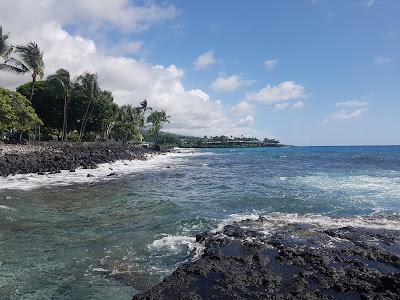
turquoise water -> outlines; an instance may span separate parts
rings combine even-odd
[[[41,177],[33,175],[0,180],[0,299],[130,299],[132,295],[151,286],[173,271],[180,263],[194,258],[202,250],[194,243],[194,234],[209,230],[213,230],[229,221],[252,215],[278,213],[282,220],[308,219],[334,223],[337,218],[349,224],[360,222],[359,216],[381,215],[378,223],[385,226],[385,216],[400,213],[400,146],[382,147],[305,147],[238,149],[206,149],[168,155],[139,163],[106,165],[96,170]],[[115,178],[106,177],[111,167],[119,176]],[[89,172],[97,172],[93,178],[83,176]],[[390,226],[400,225],[392,222]]]

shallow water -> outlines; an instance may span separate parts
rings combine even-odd
[[[391,216],[400,212],[400,146],[386,147],[307,147],[197,150],[157,157],[145,162],[122,162],[102,166],[96,170],[80,170],[75,173],[64,172],[60,175],[45,176],[25,175],[0,180],[0,299],[130,299],[132,295],[151,286],[173,271],[179,264],[196,256],[201,250],[196,247],[194,235],[206,230],[214,230],[226,223],[249,216],[268,215],[278,224],[282,222],[317,222],[325,226],[344,225],[391,228],[400,228],[399,218]],[[107,177],[112,171],[116,176]],[[94,177],[85,177],[89,173]]]

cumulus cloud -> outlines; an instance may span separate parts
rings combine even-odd
[[[248,126],[254,123],[254,117],[252,115],[248,115],[245,117],[240,119],[240,123],[244,125],[247,125]]]
[[[292,105],[292,109],[300,109],[304,108],[305,103],[303,101],[300,101],[296,102],[296,103]]]
[[[129,32],[136,32],[145,30],[155,24],[164,22],[172,19],[180,13],[173,5],[157,5],[151,2],[140,5],[135,2],[127,0],[100,1],[96,0],[71,0],[65,1],[45,0],[29,1],[28,5],[26,1],[20,0],[15,1],[9,0],[3,0],[1,4],[2,11],[7,12],[14,12],[2,15],[2,21],[3,25],[8,24],[15,17],[14,13],[18,12],[22,16],[30,15],[32,18],[24,18],[24,21],[16,25],[21,29],[28,28],[52,19],[56,20],[62,24],[67,25],[72,25],[87,29],[93,30],[114,27]]]
[[[274,105],[274,109],[275,111],[279,111],[283,110],[288,109],[298,110],[303,108],[305,104],[303,101],[299,101],[293,104],[292,104],[289,102],[278,103]]]
[[[107,54],[99,49],[94,41],[81,35],[73,35],[64,29],[65,24],[72,22],[71,16],[66,20],[59,15],[54,1],[50,0],[34,1],[28,5],[22,0],[4,0],[1,5],[0,18],[4,29],[12,33],[12,42],[23,43],[32,40],[36,41],[44,51],[44,57],[46,68],[46,74],[50,74],[61,68],[67,68],[74,77],[86,71],[98,73],[101,86],[105,89],[112,91],[117,103],[137,105],[144,98],[149,99],[151,106],[155,109],[165,109],[171,117],[171,122],[168,126],[167,130],[174,133],[199,135],[230,134],[238,135],[242,134],[261,135],[243,123],[233,121],[226,116],[221,101],[215,101],[206,93],[199,89],[188,89],[183,85],[184,71],[173,64],[169,66],[155,65],[128,57]],[[87,20],[102,22],[114,22],[116,26],[129,26],[124,23],[135,24],[136,29],[146,27],[147,21],[141,26],[140,18],[134,21],[119,21],[113,16],[108,17],[95,9],[97,5],[107,5],[107,14],[120,13],[122,18],[126,18],[122,10],[130,11],[137,8],[126,1],[120,1],[101,1],[66,1],[58,3],[65,8],[74,3],[74,10],[80,11],[76,18],[81,18],[87,11]],[[5,73],[0,73],[0,85],[12,88],[30,80],[29,75],[20,77]],[[140,7],[139,12],[147,11],[150,19],[155,19],[158,10],[153,5]],[[21,22],[14,15],[30,15],[34,18],[27,18],[27,22]],[[91,2],[95,11],[89,13],[87,7]],[[161,14],[161,19],[166,18]]]
[[[268,59],[270,60],[266,60],[264,63],[264,64],[267,69],[273,69],[278,62],[278,59]]]
[[[377,58],[376,56],[374,60],[375,64],[376,64],[380,65],[390,63],[392,62],[392,58],[383,57],[381,56],[377,56]]]
[[[237,104],[231,107],[231,110],[234,114],[239,115],[245,115],[253,113],[255,109],[255,105],[252,104],[246,101],[242,101]]]
[[[290,103],[286,102],[282,103],[278,103],[274,105],[274,110],[279,111],[284,110],[289,107]]]
[[[119,42],[114,45],[116,46],[107,47],[104,49],[108,54],[113,55],[122,56],[126,56],[138,54],[142,51],[144,42],[137,40],[124,39]]]
[[[239,115],[245,115],[250,114],[254,112],[255,106],[252,104],[246,101],[242,101],[237,104],[233,106],[232,106],[231,110],[234,114]]]
[[[263,103],[273,103],[281,101],[284,101],[301,98],[305,97],[305,89],[303,86],[292,81],[286,81],[274,86],[270,85],[270,84],[265,87],[261,89],[257,92],[251,93],[246,97],[246,100],[262,102]]]
[[[210,50],[202,54],[195,60],[194,65],[195,69],[198,70],[206,68],[208,66],[212,65],[216,63],[216,60],[214,56],[214,51]]]
[[[211,88],[214,90],[222,92],[232,92],[238,90],[239,88],[253,84],[256,81],[252,80],[245,80],[240,77],[236,75],[231,75],[233,76],[223,77],[219,77],[212,83]]]

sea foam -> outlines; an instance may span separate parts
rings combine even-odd
[[[148,156],[146,160],[121,160],[111,163],[99,164],[96,169],[87,169],[77,168],[75,172],[63,171],[57,174],[51,174],[39,175],[34,173],[26,174],[21,174],[5,177],[0,177],[0,190],[29,190],[43,187],[60,186],[66,186],[76,184],[114,180],[124,175],[131,174],[153,169],[161,169],[167,166],[171,167],[182,162],[185,158],[193,156],[204,155],[208,153],[204,152],[197,152],[191,149],[190,148],[159,155]]]
[[[319,214],[310,214],[284,213],[277,212],[268,214],[262,213],[258,214],[254,213],[246,214],[234,214],[223,220],[214,232],[221,231],[224,226],[245,220],[247,219],[256,220],[262,217],[264,220],[264,225],[265,229],[273,231],[275,228],[284,226],[290,224],[310,224],[322,229],[350,227],[373,229],[400,230],[400,215],[397,214],[385,215],[355,216],[343,217],[331,217]]]

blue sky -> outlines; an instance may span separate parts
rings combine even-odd
[[[134,23],[111,19],[101,13],[75,16],[68,19],[55,15],[53,20],[72,40],[78,36],[96,45],[96,55],[101,55],[101,62],[113,57],[132,59],[137,67],[148,67],[154,74],[156,66],[162,66],[164,73],[154,79],[159,85],[142,88],[138,80],[131,84],[136,88],[120,87],[112,77],[115,72],[100,77],[117,98],[122,99],[127,95],[153,96],[154,106],[170,110],[178,126],[171,125],[170,132],[201,135],[209,133],[244,134],[278,137],[283,143],[304,145],[400,144],[399,132],[400,92],[400,2],[396,0],[298,0],[267,1],[263,0],[241,1],[191,1],[181,0],[157,2],[119,0],[121,7],[137,10],[152,5],[159,8],[158,12],[148,11]],[[55,42],[46,40],[50,54]],[[62,62],[49,59],[51,65],[57,66]],[[103,67],[94,70],[100,73],[109,71]],[[20,30],[10,23],[11,32]],[[201,101],[210,101],[206,107],[202,108]],[[49,21],[48,16],[39,21],[44,24]],[[196,115],[195,110],[203,110],[203,114]],[[168,95],[176,86],[178,91]],[[163,85],[164,89],[160,92],[159,86]],[[119,100],[125,104],[129,100]],[[147,15],[152,21],[145,20]],[[168,69],[171,65],[177,69]],[[202,54],[202,59],[195,63]],[[134,76],[141,76],[135,71]]]

